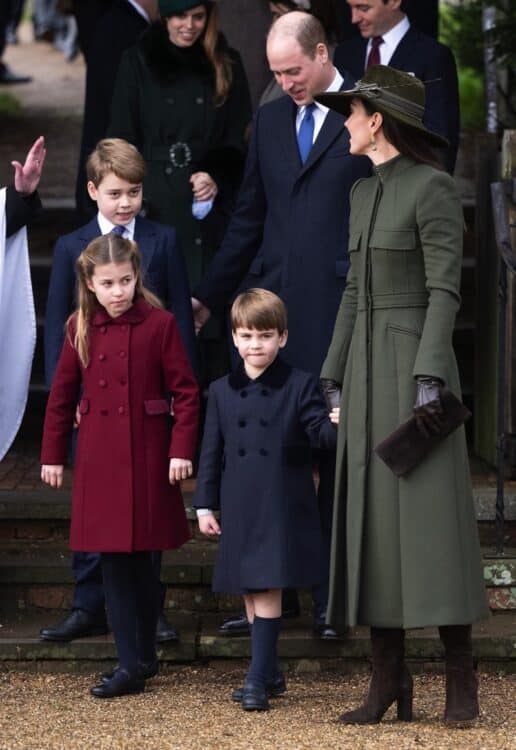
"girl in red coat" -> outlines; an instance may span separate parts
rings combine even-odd
[[[91,691],[94,696],[105,698],[144,691],[145,679],[157,673],[155,637],[159,601],[158,584],[151,564],[151,551],[180,547],[190,536],[178,482],[190,476],[197,435],[198,405],[197,386],[173,315],[163,310],[158,299],[143,287],[140,269],[140,255],[136,244],[113,233],[96,238],[77,259],[78,309],[67,322],[67,334],[53,382],[46,411],[41,459],[43,481],[54,487],[60,487],[77,405],[81,417],[73,482],[70,545],[73,551],[100,551],[108,612],[118,652],[119,667]],[[170,413],[173,412],[173,428],[170,434]]]

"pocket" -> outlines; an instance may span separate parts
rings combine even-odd
[[[79,413],[82,415],[87,414],[89,411],[89,399],[87,398],[82,398],[79,403]]]
[[[263,259],[261,258],[256,258],[252,263],[249,269],[249,274],[258,276],[262,274],[263,270]]]
[[[358,251],[360,247],[360,243],[361,233],[355,233],[350,233],[348,243],[348,252],[350,253]]]
[[[370,247],[384,250],[401,251],[407,251],[416,249],[416,234],[414,229],[399,229],[395,230],[375,228],[372,234],[370,242]]]
[[[144,403],[145,413],[148,415],[154,415],[169,414],[169,405],[166,399],[154,399],[152,400],[145,400]]]

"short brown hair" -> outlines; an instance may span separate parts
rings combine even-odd
[[[95,148],[88,158],[86,166],[87,179],[97,187],[110,172],[132,184],[142,184],[145,174],[145,161],[136,147],[123,139],[117,138],[107,138],[98,142]]]
[[[276,35],[284,37],[293,37],[300,47],[304,55],[312,59],[316,58],[317,46],[322,43],[327,47],[327,39],[323,25],[315,16],[303,11],[288,12],[276,19],[269,30],[268,39],[275,37]]]
[[[280,335],[287,329],[287,311],[284,303],[277,295],[267,290],[259,288],[252,288],[237,296],[231,308],[231,323],[233,331],[241,327],[259,330],[277,330]]]

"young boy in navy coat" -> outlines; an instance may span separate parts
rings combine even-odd
[[[73,310],[76,284],[75,263],[83,249],[98,236],[114,232],[137,243],[141,254],[144,283],[175,316],[193,371],[198,374],[198,358],[186,268],[175,229],[146,219],[139,215],[142,207],[142,187],[145,171],[144,159],[135,147],[123,139],[102,139],[89,157],[86,168],[88,180],[87,187],[90,196],[98,205],[98,215],[74,232],[59,238],[55,246],[46,309],[44,338],[46,384],[50,389],[63,343],[66,320]],[[72,566],[76,585],[70,614],[54,627],[44,628],[39,635],[45,640],[66,642],[76,638],[106,631],[102,580],[99,555],[92,553],[74,553]],[[161,615],[158,625],[157,641],[177,640],[177,633]],[[158,577],[161,564],[161,554],[155,553],[154,560]],[[166,590],[162,587],[163,599]]]
[[[252,636],[252,660],[243,688],[233,691],[233,700],[240,701],[244,710],[267,710],[268,696],[281,694],[285,689],[284,679],[277,669],[277,646],[281,617],[281,592],[283,588],[311,586],[320,582],[327,573],[322,568],[322,537],[312,470],[311,448],[334,449],[336,442],[336,431],[330,420],[338,420],[333,410],[330,419],[315,376],[291,367],[277,355],[287,342],[287,314],[283,303],[274,293],[261,289],[251,289],[237,296],[231,310],[233,340],[242,360],[235,372],[211,384],[194,502],[201,532],[208,535],[221,535],[213,579],[213,590],[243,595]],[[219,508],[221,513],[220,525],[212,512]]]

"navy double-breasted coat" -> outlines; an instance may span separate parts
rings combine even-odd
[[[65,463],[81,383],[83,390],[79,405],[81,418],[73,480],[70,546],[74,551],[123,552],[159,550],[178,547],[190,537],[179,485],[169,485],[169,457],[193,459],[197,437],[198,391],[174,316],[163,310],[152,307],[140,297],[123,315],[112,319],[100,305],[89,327],[90,363],[84,368],[68,335],[65,340],[52,385],[46,412],[41,455],[41,463],[57,465]],[[174,425],[170,434],[170,408],[165,396],[169,393],[173,396]]]
[[[327,572],[323,570],[321,528],[312,473],[311,448],[333,448],[336,443],[336,431],[330,420],[315,377],[291,367],[278,358],[262,375],[253,381],[248,378],[242,365],[229,375],[211,384],[200,463],[193,505],[197,508],[220,509],[222,530],[213,580],[213,590],[240,594],[247,589],[260,589],[308,586],[321,582]]]

